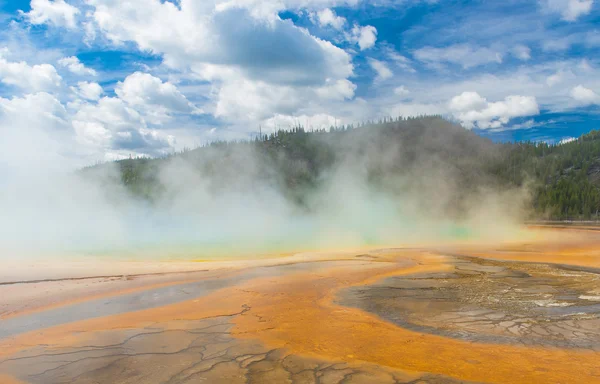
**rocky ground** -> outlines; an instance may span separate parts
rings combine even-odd
[[[228,263],[217,268],[203,263],[202,270],[146,276],[68,278],[52,281],[12,281],[0,286],[3,315],[0,319],[0,383],[103,383],[445,383],[470,382],[519,383],[600,383],[600,232],[550,228],[541,236],[503,244],[459,244],[314,253],[258,262]]]
[[[443,272],[391,277],[370,286],[351,288],[343,293],[339,303],[360,308],[401,326],[421,332],[425,332],[472,341],[494,343],[508,343],[586,349],[600,351],[600,269],[536,263],[501,261],[455,256],[449,259],[453,269]]]

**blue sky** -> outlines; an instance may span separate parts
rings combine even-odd
[[[261,126],[263,132],[298,124],[317,128],[401,115],[441,114],[495,141],[522,140],[557,142],[600,128],[600,5],[594,0],[419,1],[301,0],[129,0],[0,0],[0,125],[5,139],[0,147],[10,161],[22,161],[26,165],[32,151],[39,153],[35,160],[77,166],[134,155],[156,156],[214,140],[251,137]]]

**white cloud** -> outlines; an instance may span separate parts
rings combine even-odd
[[[575,74],[569,70],[564,70],[562,69],[547,77],[546,82],[546,84],[550,87],[563,83],[568,79],[572,79],[576,78]]]
[[[549,76],[548,75],[546,82],[549,87],[551,87],[562,82],[563,78],[564,77],[563,72],[558,72],[554,74]]]
[[[176,144],[175,138],[169,134],[149,127],[146,119],[147,115],[154,121],[156,115],[171,113],[175,109],[194,113],[193,108],[181,93],[170,83],[165,83],[154,77],[147,77],[142,74],[134,74],[116,86],[119,97],[101,97],[104,89],[96,82],[79,82],[70,88],[78,98],[66,109],[56,96],[43,92],[28,94],[21,98],[4,99],[0,97],[0,125],[3,135],[0,145],[0,160],[7,158],[14,159],[15,166],[24,167],[17,172],[27,171],[26,166],[34,167],[40,162],[51,162],[59,167],[90,164],[94,161],[104,159],[107,154],[118,157],[131,154],[155,156],[171,152]],[[35,75],[23,78],[36,82]],[[32,157],[31,161],[21,158],[19,153],[26,157]],[[16,171],[8,168],[8,172]]]
[[[494,128],[500,128],[507,123],[513,118],[531,116],[539,114],[539,107],[535,98],[536,97],[515,95],[507,96],[503,101],[493,102],[489,102],[484,98],[475,92],[465,92],[452,98],[449,104],[449,108],[453,115],[467,128],[472,128],[476,127],[481,129]]]
[[[84,76],[86,75],[95,76],[97,75],[96,71],[90,68],[85,67],[75,55],[70,57],[66,57],[58,60],[58,64],[62,66],[62,67],[66,67],[69,71],[77,75]]]
[[[164,63],[171,67],[183,69],[196,65],[206,64],[232,68],[243,71],[246,77],[278,84],[322,84],[328,78],[345,78],[352,74],[351,57],[343,50],[326,41],[314,37],[288,20],[283,20],[276,16],[258,20],[254,13],[233,3],[214,9],[210,3],[187,1],[181,2],[180,9],[171,2],[162,2],[158,0],[134,0],[126,2],[90,0],[95,9],[92,13],[95,22],[106,37],[115,43],[134,42],[140,49],[164,55]],[[274,50],[285,54],[273,55]]]
[[[443,78],[436,76],[421,76],[417,77],[407,76],[398,79],[396,84],[391,81],[390,87],[403,85],[411,90],[411,100],[416,103],[429,104],[447,103],[450,99],[466,90],[474,91],[492,101],[502,100],[508,95],[519,95],[526,91],[528,96],[533,96],[543,109],[558,113],[564,112],[576,106],[575,100],[569,96],[569,91],[580,83],[600,94],[600,68],[593,67],[587,68],[580,68],[581,59],[574,59],[539,62],[523,65],[517,67],[507,66],[494,73],[485,72],[474,75],[462,76],[448,76],[444,74]],[[548,78],[558,73],[558,78],[550,81],[561,80],[549,89]],[[394,102],[380,95],[378,103]]]
[[[347,79],[343,79],[332,82],[327,82],[326,85],[315,90],[320,99],[324,101],[328,101],[332,100],[341,101],[351,99],[354,97],[354,93],[356,89],[356,85]]]
[[[444,105],[429,103],[398,103],[400,104],[395,104],[390,108],[386,109],[386,114],[392,116],[415,117],[429,115],[441,115],[447,113],[447,109]]]
[[[243,118],[248,122],[260,121],[276,114],[285,115],[299,113],[309,105],[320,105],[321,110],[326,110],[328,101],[352,98],[355,86],[347,79],[355,73],[350,54],[330,42],[311,35],[307,30],[279,17],[278,12],[284,7],[318,6],[321,10],[328,5],[320,1],[304,1],[260,2],[252,0],[240,1],[183,1],[176,5],[171,2],[156,0],[132,0],[125,2],[113,0],[89,0],[91,17],[99,35],[117,44],[132,42],[142,50],[162,55],[165,68],[179,70],[188,77],[210,83],[209,101],[203,107],[204,111],[233,122]],[[364,35],[359,43],[364,47],[369,44]]]
[[[537,126],[540,126],[539,122],[538,124],[534,119],[530,119],[521,123],[513,124],[508,128],[511,130],[526,129],[530,129]],[[547,123],[549,122],[544,122]]]
[[[576,21],[580,17],[590,13],[594,3],[594,0],[542,0],[541,3],[548,11],[560,14],[565,21]]]
[[[77,135],[78,142],[92,148],[101,153],[110,153],[158,155],[172,150],[173,138],[169,136],[148,128],[142,115],[119,98],[109,97],[103,97],[95,104],[87,103],[80,106],[72,119],[72,123]]]
[[[231,78],[220,87],[214,113],[216,117],[220,117],[232,121],[260,121],[276,114],[291,115],[310,102],[305,91],[289,86],[274,85],[263,82],[246,79],[240,77],[236,78]]]
[[[88,103],[79,108],[74,117],[75,121],[95,122],[100,123],[110,131],[118,131],[127,128],[146,125],[141,115],[132,108],[128,107],[121,99],[113,97],[104,97],[99,100],[97,104]]]
[[[341,125],[343,122],[340,118],[326,114],[306,115],[290,116],[292,115],[277,115],[264,121],[262,125],[264,132],[268,132],[275,131],[279,129],[287,129],[298,126],[302,126],[306,129],[328,129],[333,126],[334,127]]]
[[[346,39],[351,42],[358,44],[361,51],[372,48],[375,44],[377,39],[377,29],[374,27],[369,25],[365,26],[360,26],[355,24],[350,32],[346,33]]]
[[[346,19],[344,17],[338,16],[330,8],[326,8],[313,14],[312,18],[316,20],[321,27],[326,27],[330,26],[337,30],[342,30],[346,23]]]
[[[571,90],[570,94],[572,98],[576,100],[578,104],[583,105],[600,104],[600,96],[594,91],[581,85],[578,85]]]
[[[203,78],[219,84],[215,89],[212,98],[215,106],[211,112],[216,116],[235,123],[243,123],[247,126],[256,125],[261,121],[276,115],[317,114],[313,110],[328,112],[333,108],[332,104],[353,98],[356,85],[346,79],[328,79],[321,87],[275,84],[247,78],[238,70],[209,65],[204,65],[193,70]]]
[[[45,116],[56,122],[63,126],[68,119],[66,111],[60,102],[53,96],[45,92],[40,92],[33,94],[28,94],[21,98],[15,97],[8,99],[0,98],[0,104],[1,110],[5,115],[22,116],[29,115],[29,117],[36,116]]]
[[[588,30],[566,34],[561,34],[556,36],[552,36],[542,41],[542,49],[548,52],[557,52],[566,51],[574,46],[585,49],[592,49],[600,47],[600,31],[594,30]]]
[[[491,63],[502,63],[502,54],[486,47],[474,47],[469,44],[457,44],[443,48],[426,47],[419,49],[414,52],[414,57],[418,60],[432,65],[437,68],[443,63],[448,63],[460,65],[465,69],[467,69]]]
[[[406,96],[411,93],[410,92],[404,85],[397,87],[394,90],[394,94],[398,96]]]
[[[62,79],[58,74],[53,66],[49,64],[42,64],[30,66],[25,62],[9,62],[0,56],[0,81],[5,84],[15,86],[31,92],[54,89],[60,85]]]
[[[72,29],[76,28],[76,16],[80,13],[79,9],[67,3],[63,0],[31,0],[31,11],[25,14],[25,15],[32,24],[40,24],[49,23],[59,27],[64,27]]]
[[[412,67],[411,60],[392,49],[388,49],[387,51],[387,55],[395,64],[396,65],[403,70],[410,73],[416,73],[416,70]]]
[[[78,82],[76,87],[71,87],[71,90],[81,98],[86,100],[90,100],[94,101],[99,99],[103,93],[103,89],[98,83],[92,82]]]
[[[456,96],[452,98],[449,105],[450,109],[457,112],[467,112],[473,110],[480,110],[485,108],[488,104],[486,99],[482,97],[476,92],[464,92],[460,95]]]
[[[527,61],[531,59],[531,49],[528,47],[524,45],[518,45],[513,48],[512,52],[514,56],[520,60],[525,61]]]
[[[147,73],[135,72],[127,77],[124,81],[117,84],[115,91],[119,98],[139,110],[156,118],[163,120],[173,113],[194,113],[199,112],[195,106],[179,91],[175,85],[169,82],[163,82],[162,80]]]
[[[393,75],[392,71],[389,68],[386,63],[383,62],[372,58],[368,59],[369,64],[371,67],[376,73],[376,81],[382,81],[391,78]]]
[[[415,39],[407,34],[403,47],[412,47],[410,41],[421,41],[432,46],[420,46],[396,52],[391,45],[379,40],[374,26],[361,26],[336,14],[337,6],[354,5],[356,0],[211,0],[201,1],[127,0],[65,0],[79,7],[70,18],[46,12],[44,17],[27,14],[31,22],[77,27],[77,42],[84,37],[98,45],[108,43],[107,49],[136,47],[163,59],[162,65],[144,71],[125,78],[121,71],[102,73],[102,80],[115,85],[116,97],[102,97],[112,93],[111,84],[104,94],[99,83],[78,81],[91,79],[68,75],[67,70],[79,75],[92,75],[96,71],[86,67],[75,57],[59,59],[66,53],[48,49],[47,58],[34,60],[30,56],[10,57],[10,61],[25,60],[30,63],[46,62],[55,64],[68,86],[56,89],[58,99],[71,101],[68,105],[77,139],[107,153],[161,153],[170,149],[173,142],[166,133],[193,136],[189,114],[201,111],[221,119],[228,129],[218,129],[214,135],[237,131],[240,138],[249,130],[255,131],[259,123],[291,121],[295,116],[306,117],[313,125],[329,124],[332,116],[342,116],[350,122],[390,115],[414,115],[436,113],[457,117],[467,126],[500,127],[514,117],[539,112],[538,102],[544,109],[571,108],[576,104],[568,92],[580,83],[598,92],[597,71],[591,65],[579,66],[580,60],[562,60],[555,55],[552,62],[541,62],[550,56],[534,54],[544,46],[543,38],[560,45],[562,36],[550,32],[539,37],[540,29],[548,28],[547,24],[535,28],[522,22],[525,16],[517,17],[518,28],[504,40],[487,38],[494,32],[499,36],[506,32],[507,25],[496,23],[453,25],[457,36],[477,25],[484,29],[475,44],[438,45],[449,37],[428,33],[425,39]],[[355,93],[353,56],[364,58],[364,51],[376,47],[375,59],[367,60],[368,70],[377,76],[371,92]],[[0,80],[32,91],[60,85],[60,77],[44,84],[40,76],[29,76],[27,70],[20,70],[18,75],[0,76]],[[325,29],[311,27],[310,31],[278,16],[283,9],[300,12]],[[579,30],[566,40],[566,46],[589,48],[596,38]],[[454,69],[453,73],[441,79],[435,74],[416,73],[426,66]],[[38,14],[45,8],[68,3],[48,0],[35,2]],[[344,46],[347,52],[328,41],[310,34],[313,29]],[[479,74],[467,77],[459,68],[476,69]],[[503,61],[503,54],[510,58],[504,66],[494,65]],[[450,30],[440,23],[439,35]],[[49,78],[53,78],[50,67],[45,67]],[[528,96],[505,96],[522,94],[524,88]],[[473,90],[473,94],[464,95],[463,90]],[[74,36],[68,35],[65,40],[72,41]]]
[[[575,137],[563,137],[558,143],[558,145],[561,145],[569,143],[577,140],[577,138]]]
[[[571,36],[567,36],[560,38],[553,38],[543,41],[542,46],[542,50],[549,52],[557,52],[564,51],[570,48],[574,41]]]

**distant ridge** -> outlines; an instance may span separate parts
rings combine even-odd
[[[426,116],[415,118],[390,118],[375,122],[310,131],[301,126],[266,134],[246,142],[217,142],[159,159],[137,158],[86,168],[81,172],[88,177],[95,177],[101,169],[116,166],[118,179],[131,193],[150,202],[167,193],[159,174],[167,163],[174,171],[179,163],[191,165],[197,176],[208,182],[215,193],[224,188],[238,188],[251,193],[265,184],[277,187],[300,209],[313,209],[310,199],[311,191],[322,186],[334,170],[343,166],[346,172],[360,174],[372,187],[391,193],[409,193],[421,196],[420,204],[431,205],[447,214],[460,216],[476,193],[483,190],[504,191],[524,187],[531,193],[526,207],[528,219],[579,220],[600,219],[600,132],[594,131],[568,143],[551,145],[544,143],[495,143],[438,116]]]

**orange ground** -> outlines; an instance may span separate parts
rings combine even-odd
[[[240,313],[245,306],[251,310],[234,318],[235,327],[233,333],[234,337],[257,339],[272,347],[284,347],[297,354],[339,361],[374,363],[404,370],[436,373],[471,381],[525,383],[539,382],[550,383],[600,383],[600,353],[583,351],[501,345],[479,344],[408,331],[357,309],[342,307],[334,303],[336,291],[346,287],[371,283],[385,276],[445,269],[444,258],[425,251],[398,251],[396,255],[388,254],[388,258],[411,259],[420,264],[409,268],[386,262],[360,261],[340,261],[336,267],[322,269],[317,273],[299,272],[292,275],[255,279],[188,302],[142,311],[78,322],[20,335],[0,342],[0,357],[10,355],[29,347],[44,344],[56,347],[83,345],[87,339],[112,329],[137,328],[174,319],[188,320]],[[600,233],[567,232],[566,240],[562,243],[552,235],[549,241],[519,246],[515,244],[500,249],[496,247],[457,247],[456,251],[496,258],[555,262],[588,266],[600,266],[597,247],[600,242]]]

